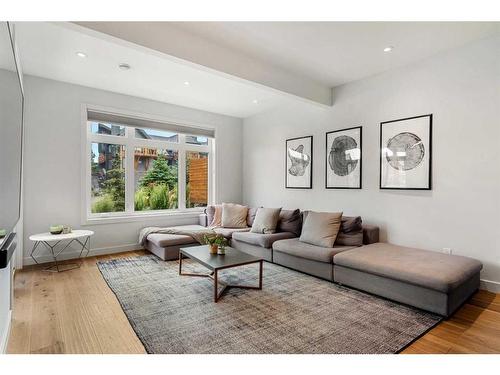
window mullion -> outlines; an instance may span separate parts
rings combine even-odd
[[[186,210],[186,153],[185,148],[183,143],[184,141],[184,137],[182,134],[180,137],[180,142],[178,154],[178,161],[179,159],[178,168],[178,195],[179,203],[178,201],[179,206],[178,206],[180,210]]]
[[[217,203],[216,190],[216,165],[215,160],[216,162],[215,145],[213,139],[209,139],[208,162],[208,201],[208,205]]]
[[[126,127],[126,146],[125,173],[125,212],[129,213],[134,211],[134,205],[135,183],[134,179],[135,165],[135,149],[133,140],[135,131],[136,128]]]

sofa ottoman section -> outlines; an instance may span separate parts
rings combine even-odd
[[[386,243],[376,243],[337,254],[334,258],[334,281],[361,290],[445,316],[449,316],[479,288],[479,273],[482,268],[481,262],[470,258],[399,246]]]
[[[270,234],[265,234],[249,232],[239,232],[233,234],[231,242],[232,247],[255,256],[261,257],[267,261],[272,262],[273,258],[272,246],[275,241],[292,238],[296,236],[289,232],[282,232]]]
[[[145,248],[155,255],[163,260],[174,260],[179,258],[179,251],[180,247],[192,244],[193,246],[199,244],[189,236],[185,235],[169,234],[163,234],[157,233],[148,235],[147,240],[145,244]]]

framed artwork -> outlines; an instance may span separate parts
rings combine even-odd
[[[294,138],[286,140],[286,155],[285,188],[302,189],[312,189],[312,170],[313,140],[313,136],[306,136],[304,137]]]
[[[432,114],[419,116],[384,122],[380,123],[380,189],[428,190],[431,190],[432,146]]]
[[[330,189],[361,189],[362,185],[362,126],[326,132],[325,188]]]

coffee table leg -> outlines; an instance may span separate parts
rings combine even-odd
[[[263,278],[263,262],[261,259],[259,266],[259,290],[263,289],[262,288]]]
[[[214,281],[214,302],[217,302],[218,300],[218,273],[217,268],[214,272],[214,277],[213,275]]]
[[[182,273],[182,254],[179,250],[179,275],[183,274]]]

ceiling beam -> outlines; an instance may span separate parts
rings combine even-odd
[[[283,69],[246,56],[242,54],[181,29],[167,22],[74,22],[79,26],[159,52],[196,65],[201,68],[220,74],[270,88],[285,94],[294,96],[304,100],[325,106],[331,106],[333,102],[333,90],[326,85],[315,81],[309,78],[290,73]]]

